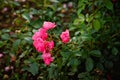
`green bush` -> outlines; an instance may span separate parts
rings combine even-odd
[[[0,79],[21,80],[59,80],[63,80],[63,79],[67,80],[71,79],[72,80],[100,80],[98,79],[106,80],[120,74],[113,68],[119,69],[119,65],[115,66],[119,60],[119,49],[120,43],[119,39],[120,27],[119,6],[120,4],[118,0],[114,1],[106,0],[75,0],[77,1],[71,0],[59,0],[61,1],[55,0],[32,0],[26,1],[22,0],[18,1],[9,0],[2,0],[0,3],[2,3],[0,8],[1,10],[0,14],[4,15],[0,17],[1,20],[0,25],[0,55],[2,55],[0,58]],[[55,22],[57,26],[53,30],[48,31],[49,35],[49,40],[53,39],[55,43],[55,47],[52,51],[52,55],[55,60],[48,66],[45,65],[41,57],[41,53],[37,52],[34,47],[32,37],[34,33],[40,28],[41,28],[44,21],[48,21]],[[71,36],[70,42],[66,44],[62,43],[60,39],[60,35],[62,31],[67,29],[71,30],[70,31],[70,38]]]

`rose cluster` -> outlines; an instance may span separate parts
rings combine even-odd
[[[47,31],[56,27],[56,24],[51,22],[44,22],[42,27],[36,32],[34,34],[32,37],[33,41],[34,39],[33,44],[37,51],[42,53],[42,59],[43,59],[45,64],[48,65],[53,61],[53,59],[51,53],[50,54],[51,51],[54,47],[54,41],[53,40],[51,41],[47,41],[48,35]],[[69,42],[70,38],[69,34],[69,30],[64,31],[66,32],[62,32],[62,35],[61,33],[60,37],[63,43],[65,43]]]

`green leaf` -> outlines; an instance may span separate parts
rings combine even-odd
[[[10,35],[6,33],[2,35],[1,36],[1,37],[3,40],[7,40],[11,37],[8,36]]]
[[[76,25],[78,25],[80,23],[80,19],[75,19],[73,24]]]
[[[52,65],[47,69],[48,73],[48,75],[50,79],[55,78],[55,74],[56,76],[55,71],[57,71],[56,66],[54,64],[50,64]],[[54,75],[53,76],[53,74],[54,74]]]
[[[78,73],[78,78],[82,79],[86,77],[87,77],[88,73],[84,72],[83,72],[79,74]]]
[[[84,41],[88,41],[92,39],[91,34],[87,33],[81,33],[81,39]]]
[[[21,54],[19,57],[22,58],[29,52],[27,50],[22,53]]]
[[[41,54],[40,54],[36,57],[36,61],[37,60],[43,59],[41,57]]]
[[[36,20],[30,23],[30,25],[31,25],[35,28],[40,28],[41,24],[42,26],[42,21],[43,20],[39,19],[37,20]]]
[[[117,51],[119,50],[115,47],[112,48],[112,53],[113,55],[117,55],[119,51]]]
[[[94,65],[93,62],[92,58],[87,58],[85,64],[86,68],[86,72],[87,70],[88,72],[92,70]]]
[[[61,52],[60,55],[61,53],[62,57],[63,57],[67,59],[71,54],[70,52]]]
[[[14,52],[18,50],[19,45],[21,41],[19,38],[18,40],[14,41],[13,44],[12,48]]]
[[[79,14],[78,17],[80,21],[80,22],[84,22],[85,18],[83,14]]]
[[[29,22],[30,22],[30,18],[31,20],[30,15],[29,13],[25,13],[21,15],[23,16],[22,17],[28,21]]]
[[[101,56],[101,52],[98,50],[92,50],[90,53],[90,55],[97,57],[100,57]]]
[[[92,14],[90,16],[88,13],[84,16],[86,16],[86,20],[89,24],[93,19],[94,18]]]
[[[99,20],[95,20],[94,19],[93,24],[94,29],[98,31],[99,30],[101,25],[100,24]]]
[[[107,9],[112,10],[113,10],[113,5],[111,1],[109,0],[105,0],[105,5]]]
[[[16,6],[20,6],[20,3],[19,3],[15,1],[14,3],[13,1],[13,5]]]
[[[10,30],[8,29],[2,29],[2,31],[3,33],[8,32],[10,32]]]
[[[33,63],[31,64],[30,65],[29,72],[30,72],[34,75],[38,74],[38,71],[39,67],[37,63]]]
[[[83,23],[85,20],[85,18],[83,14],[79,14],[78,17],[78,19],[75,19],[73,24],[76,25],[80,24],[78,23]]]
[[[4,44],[4,42],[2,41],[0,41],[0,46],[1,48]]]
[[[76,72],[77,71],[77,67],[79,64],[79,63],[78,59],[71,59],[70,64],[72,67],[72,72]]]
[[[32,44],[32,38],[30,37],[25,37],[24,40],[31,44]]]

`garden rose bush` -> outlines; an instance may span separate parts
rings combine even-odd
[[[51,51],[54,47],[54,41],[47,41],[48,36],[47,31],[47,30],[52,29],[56,27],[56,24],[54,23],[45,21],[43,24],[42,28],[40,28],[37,32],[36,31],[32,37],[33,41],[34,39],[33,44],[37,51],[42,53],[42,57],[44,61],[44,62],[46,65],[50,65],[50,64],[53,60],[52,56],[51,58],[51,52],[50,54]],[[62,34],[60,35],[60,39],[61,38],[63,43],[68,43],[70,39],[69,30],[64,31],[66,32],[62,32]]]
[[[48,36],[47,31],[47,30],[55,28],[56,25],[54,24],[56,23],[48,22],[45,21],[43,25],[43,28],[41,28],[36,32],[35,33],[32,38],[34,40],[33,43],[34,46],[38,52],[42,52],[42,57],[46,65],[49,65],[53,60],[50,52],[54,47],[54,41],[47,41]]]

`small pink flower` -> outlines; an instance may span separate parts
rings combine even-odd
[[[41,28],[40,27],[39,31],[35,32],[35,33],[32,37],[33,40],[38,40],[36,39],[40,38],[44,40],[46,40],[48,37],[48,35],[45,29]]]
[[[3,56],[2,52],[1,54],[0,52],[0,58],[4,57]]]
[[[69,30],[64,31],[66,32],[62,32],[62,34],[60,35],[60,39],[61,38],[63,43],[68,43],[70,40]]]
[[[42,55],[42,57],[44,61],[44,62],[46,65],[50,65],[50,64],[53,60],[50,53],[48,52],[49,53],[44,52]]]
[[[2,11],[4,13],[8,11],[8,8],[6,7],[4,7]]]
[[[40,38],[39,38],[33,42],[34,47],[35,47],[38,52],[44,52],[45,48],[44,41]]]
[[[5,69],[5,71],[9,71],[10,70],[10,66],[6,66]]]
[[[50,22],[46,22],[46,20],[43,24],[43,28],[47,30],[52,29],[56,27],[55,23]]]
[[[51,42],[48,42],[49,49],[52,50],[54,47],[54,41],[49,41]]]
[[[54,41],[46,41],[45,46],[47,51],[48,50],[52,50],[54,47]]]
[[[65,10],[67,7],[67,6],[64,2],[63,7]]]
[[[69,2],[68,5],[69,8],[72,8],[73,7],[73,3],[71,2]]]
[[[14,69],[13,65],[12,67],[11,65],[10,69]]]

